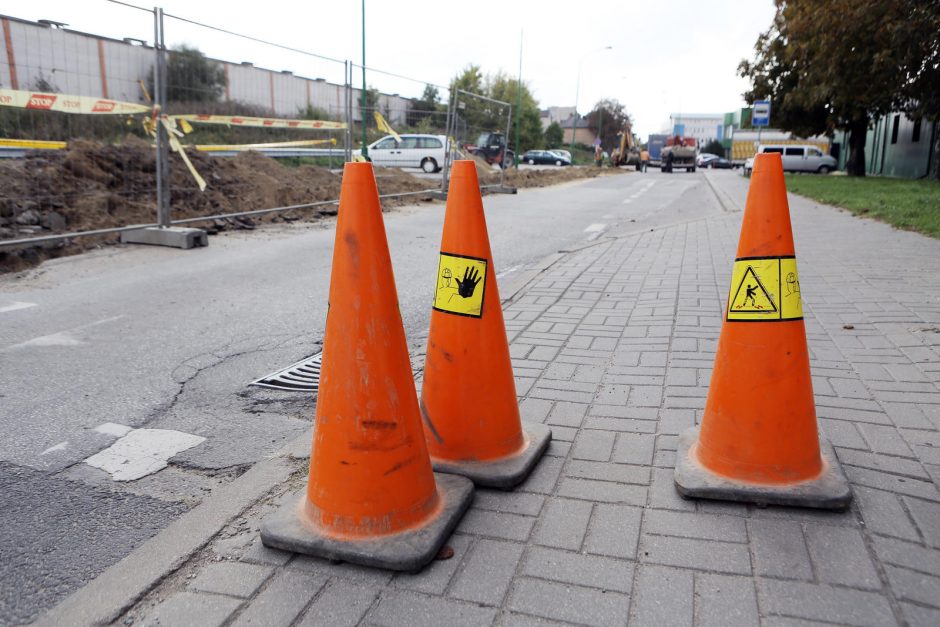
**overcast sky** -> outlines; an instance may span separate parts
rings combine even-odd
[[[472,2],[366,0],[366,65],[417,79],[411,82],[371,72],[367,83],[387,92],[419,97],[426,82],[446,85],[453,76],[470,63],[480,65],[484,73],[506,72],[514,78],[519,72],[520,31],[523,39],[522,75],[542,107],[573,105],[580,71],[579,111],[586,113],[599,98],[612,97],[622,102],[635,121],[635,131],[643,137],[664,129],[670,113],[724,113],[742,106],[747,83],[735,75],[739,60],[751,57],[757,36],[770,25],[774,13],[773,0],[684,0],[668,1],[602,0],[574,2],[476,0]],[[210,0],[155,0],[167,13],[330,57],[361,62],[361,6],[358,0],[306,1],[266,0],[258,3]],[[0,13],[31,20],[48,19],[68,23],[69,28],[117,38],[132,37],[153,41],[153,24],[151,15],[101,0],[0,0]],[[192,43],[209,56],[230,61],[251,61],[259,66],[342,83],[342,65],[261,45],[167,18],[165,25],[167,44]]]

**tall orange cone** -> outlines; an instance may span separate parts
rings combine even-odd
[[[325,340],[307,490],[264,520],[260,536],[265,546],[395,570],[415,570],[432,560],[470,503],[474,485],[463,477],[433,474],[426,447],[372,165],[368,163],[345,164],[337,223]]]
[[[756,156],[749,189],[725,317],[700,430],[690,429],[680,436],[675,477],[676,486],[683,496],[844,510],[851,500],[850,488],[830,445],[818,433],[798,275],[781,156],[770,153]]]
[[[421,407],[429,451],[435,470],[463,475],[484,486],[508,488],[520,483],[532,470],[551,439],[551,429],[539,423],[521,423],[509,351],[478,181],[475,161],[459,160],[454,163],[448,194],[428,343]]]

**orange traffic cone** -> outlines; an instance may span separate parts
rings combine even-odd
[[[415,570],[432,560],[470,503],[474,485],[463,477],[433,474],[422,430],[418,405],[372,165],[368,163],[345,164],[337,223],[325,339],[307,492],[291,500],[262,523],[261,538],[265,546],[395,570]]]
[[[780,154],[759,154],[755,160],[731,282],[731,288],[700,431],[692,428],[681,435],[674,481],[683,496],[844,510],[851,500],[851,490],[830,445],[818,433],[798,276],[782,164]]]
[[[508,488],[520,483],[531,471],[551,440],[551,429],[539,423],[521,424],[509,351],[486,226],[475,163],[469,159],[454,162],[448,194],[425,367],[421,407],[429,451],[435,470],[465,475],[479,485]]]

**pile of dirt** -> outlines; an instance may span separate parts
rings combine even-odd
[[[506,171],[503,183],[508,186],[519,188],[545,187],[569,181],[595,177],[608,174],[621,174],[624,170],[606,168],[586,167],[551,167],[549,168],[531,169],[527,168],[519,169],[512,168]],[[496,185],[500,183],[500,171],[492,166],[487,164],[485,160],[477,156],[468,156],[476,163],[478,175],[481,185]]]
[[[66,150],[31,154],[25,158],[0,161],[0,240],[44,235],[58,232],[83,231],[155,222],[155,153],[151,143],[130,136],[120,144],[105,144],[80,140],[71,142]],[[318,166],[289,167],[258,153],[246,152],[234,158],[215,157],[193,151],[186,152],[208,187],[202,193],[178,156],[170,155],[172,219],[183,219],[338,199],[342,176]],[[113,234],[0,252],[0,272],[20,270],[46,259],[118,242],[119,235]],[[230,228],[253,228],[259,222],[314,220],[337,213],[335,204],[247,218],[219,219],[196,224],[213,233]],[[435,186],[432,181],[421,180],[399,170],[377,168],[376,179],[381,194],[421,191]],[[415,201],[421,197],[382,200],[385,208]]]

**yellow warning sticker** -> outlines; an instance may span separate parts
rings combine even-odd
[[[727,314],[727,321],[767,321],[798,320],[803,318],[802,305],[796,259],[791,257],[772,257],[740,258],[736,260],[732,275]]]
[[[482,317],[487,267],[487,260],[473,257],[441,252],[433,308],[439,311],[470,317]]]

